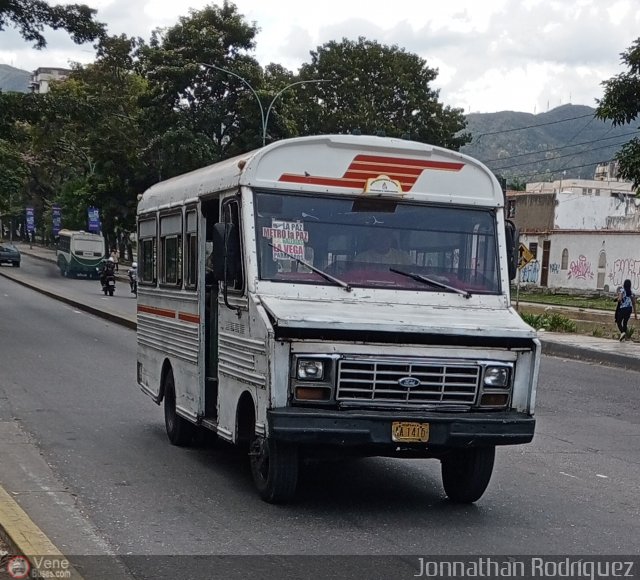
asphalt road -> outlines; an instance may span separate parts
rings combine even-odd
[[[17,268],[7,265],[0,265],[0,271],[3,275],[22,280],[54,292],[58,292],[68,297],[97,308],[108,308],[118,314],[135,316],[136,310],[136,303],[135,296],[130,291],[129,283],[117,279],[114,297],[104,296],[99,280],[93,280],[81,277],[75,278],[66,278],[61,275],[59,269],[55,263],[42,260],[23,254],[21,267]]]
[[[543,357],[538,403],[538,429],[532,445],[498,449],[494,476],[487,492],[475,506],[458,506],[448,503],[441,486],[438,462],[431,460],[364,459],[347,462],[306,465],[296,503],[276,507],[262,502],[254,491],[246,456],[223,444],[202,444],[190,449],[173,448],[166,439],[161,409],[140,392],[135,382],[135,332],[76,310],[0,276],[0,423],[11,424],[26,435],[19,453],[8,449],[12,441],[0,439],[0,483],[8,489],[25,481],[37,486],[44,476],[23,469],[29,455],[44,457],[53,477],[71,498],[62,521],[56,515],[64,502],[32,502],[29,513],[65,552],[74,551],[73,533],[82,528],[81,536],[93,539],[91,553],[150,555],[215,555],[536,554],[639,554],[640,422],[640,373]],[[64,284],[101,301],[94,281],[66,281],[42,263],[46,283]],[[184,560],[162,562],[168,577],[180,578]],[[119,299],[124,308],[135,308],[135,300]],[[25,261],[25,274],[33,266]]]

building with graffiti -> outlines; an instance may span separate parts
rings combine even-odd
[[[520,272],[520,284],[551,288],[611,292],[629,277],[635,290],[640,291],[640,199],[636,197],[630,183],[613,180],[607,181],[574,179],[544,184],[529,184],[524,192],[507,192],[508,215],[517,225],[521,234],[520,241],[528,247],[534,257]]]

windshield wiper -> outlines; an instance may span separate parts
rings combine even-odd
[[[439,288],[445,289],[451,292],[457,293],[462,295],[467,299],[471,297],[471,293],[466,290],[459,289],[437,281],[419,274],[409,272],[405,272],[394,268],[389,268],[390,271],[413,279],[433,286]]]
[[[350,285],[339,279],[334,277],[304,260],[289,253],[281,248],[277,247],[273,243],[268,243],[268,245],[296,261],[298,263],[308,268],[312,271],[318,274],[325,279],[335,284],[344,288],[346,292],[351,292],[352,289]]]

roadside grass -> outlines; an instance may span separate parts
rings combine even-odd
[[[575,333],[577,329],[576,322],[563,315],[557,314],[543,314],[521,313],[521,316],[524,321],[532,327],[537,330],[543,329],[552,332]]]
[[[522,302],[538,303],[543,304],[592,309],[608,311],[614,311],[616,305],[613,296],[586,296],[563,294],[556,294],[524,291],[521,289],[519,293],[518,300]],[[516,290],[512,288],[511,297],[515,304],[516,296]]]

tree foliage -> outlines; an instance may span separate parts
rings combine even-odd
[[[458,149],[467,139],[462,111],[445,106],[431,85],[438,73],[416,55],[367,40],[332,42],[318,48],[297,74],[275,63],[262,68],[253,56],[258,27],[244,18],[230,1],[193,10],[170,28],[154,31],[149,41],[125,36],[108,36],[93,19],[94,11],[79,5],[53,7],[39,0],[6,0],[0,6],[0,30],[10,22],[21,30],[24,37],[43,47],[42,26],[65,27],[79,43],[99,35],[95,62],[87,66],[76,65],[66,82],[52,83],[49,94],[0,95],[0,189],[26,192],[25,201],[34,207],[38,216],[47,215],[53,203],[62,205],[64,227],[85,228],[87,206],[100,207],[105,232],[134,229],[137,195],[156,182],[259,147],[266,142],[299,135],[355,132],[401,136]]]
[[[598,118],[612,121],[614,125],[624,125],[634,123],[640,114],[640,37],[621,56],[622,63],[628,67],[627,71],[621,73],[602,83],[605,89],[603,100],[598,101],[596,112]],[[633,181],[635,187],[640,189],[640,139],[634,138],[622,147],[615,157],[619,161],[620,175],[625,179]]]
[[[438,101],[439,92],[429,87],[437,76],[437,70],[428,67],[425,60],[396,46],[387,46],[361,38],[356,41],[344,39],[340,42],[332,41],[311,52],[311,62],[301,67],[300,79],[320,79],[329,81],[310,85],[301,95],[298,111],[298,121],[301,133],[347,133],[358,131],[368,134],[380,134],[399,137],[406,136],[415,140],[457,149],[468,141],[469,137],[461,132],[465,126],[462,109],[452,109]]]
[[[14,25],[25,40],[34,42],[34,47],[40,49],[46,47],[46,40],[42,33],[45,26],[55,29],[65,29],[74,41],[79,44],[99,38],[104,32],[104,25],[93,20],[97,11],[81,4],[56,5],[52,6],[44,0],[1,0],[0,5],[0,31],[4,30],[7,25]]]
[[[112,230],[117,226],[132,232],[135,222],[136,195],[154,181],[140,154],[146,140],[140,127],[140,99],[147,89],[147,81],[134,72],[132,54],[138,44],[137,40],[122,36],[102,39],[96,62],[83,68],[78,65],[66,81],[54,84],[48,94],[38,95],[38,118],[32,125],[29,157],[32,175],[31,190],[38,192],[44,206],[56,202],[62,205],[67,227],[86,227],[86,207],[91,204],[101,208],[104,226]],[[79,213],[74,206],[82,207]]]
[[[150,44],[140,47],[140,69],[149,82],[150,91],[144,106],[148,131],[154,135],[146,151],[148,162],[156,167],[158,177],[163,179],[216,161],[257,145],[261,126],[257,102],[250,89],[238,76],[242,77],[256,90],[260,90],[263,81],[262,68],[248,53],[254,48],[257,29],[254,25],[246,23],[233,4],[225,2],[222,6],[208,6],[201,10],[192,10],[189,17],[182,17],[176,25],[164,31],[154,31]],[[218,71],[210,64],[232,72]]]
[[[28,177],[28,169],[22,157],[8,141],[0,139],[0,213],[5,214],[12,214],[15,208],[20,206],[20,202],[24,192]]]

